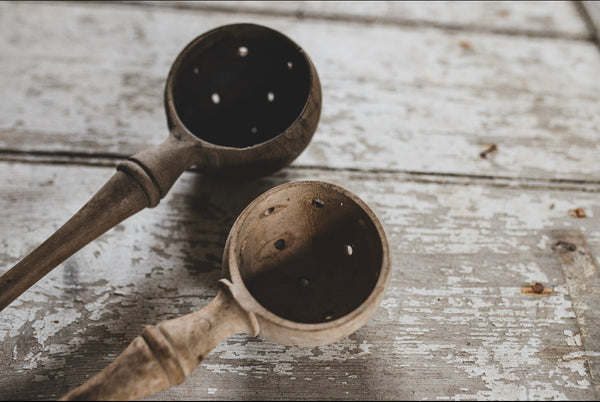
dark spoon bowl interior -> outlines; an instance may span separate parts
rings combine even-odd
[[[274,192],[260,202],[241,228],[238,237],[242,245],[239,255],[238,267],[245,286],[253,297],[267,310],[287,320],[299,323],[322,323],[335,320],[348,314],[360,306],[369,296],[377,283],[383,264],[383,247],[380,232],[365,209],[354,200],[333,186],[316,182],[298,182],[284,191]]]
[[[174,106],[179,119],[192,134],[209,143],[225,147],[244,148],[265,142],[279,135],[295,122],[304,109],[312,84],[310,61],[297,45],[282,34],[268,28],[252,24],[238,24],[234,26],[218,28],[203,35],[188,46],[177,61],[176,72],[172,84]]]

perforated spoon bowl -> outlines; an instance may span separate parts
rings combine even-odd
[[[193,166],[211,174],[223,174],[239,178],[268,174],[292,162],[308,145],[317,127],[321,108],[321,89],[316,71],[309,57],[298,45],[277,31],[255,24],[234,24],[220,27],[201,35],[184,48],[173,64],[168,76],[165,89],[165,106],[170,134],[163,143],[136,154],[118,165],[117,172],[92,199],[53,235],[11,269],[0,277],[0,311],[55,267],[84,246],[128,217],[147,207],[155,207],[183,172]]]
[[[324,182],[302,181],[283,184],[261,195],[242,212],[231,229],[224,252],[221,287],[215,299],[201,310],[146,328],[113,363],[87,382],[65,396],[64,400],[128,400],[137,399],[181,383],[220,341],[237,332],[260,336],[287,345],[314,346],[334,342],[347,336],[362,326],[377,309],[390,279],[391,264],[388,244],[383,227],[369,207],[355,195],[338,186]]]

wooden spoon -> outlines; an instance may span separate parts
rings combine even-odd
[[[215,299],[201,310],[146,328],[113,363],[83,385],[64,396],[62,400],[134,400],[181,383],[220,341],[237,332],[259,336],[287,345],[314,346],[336,341],[350,335],[367,321],[379,305],[390,278],[391,263],[387,240],[382,225],[368,206],[355,195],[336,185],[313,181],[302,181],[284,184],[269,190],[246,207],[234,224],[227,239],[223,260],[221,287]]]
[[[255,24],[234,24],[220,27],[201,35],[184,48],[173,64],[167,79],[165,91],[165,105],[170,134],[163,143],[136,154],[118,165],[117,172],[92,199],[54,234],[16,265],[0,277],[0,311],[45,275],[81,248],[128,217],[147,207],[155,207],[185,170],[194,165],[203,171],[239,177],[263,175],[277,170],[292,162],[308,145],[317,126],[321,108],[321,87],[316,71],[307,54],[296,44],[279,32]]]

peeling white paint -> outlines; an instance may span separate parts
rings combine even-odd
[[[41,345],[45,345],[46,340],[50,337],[54,335],[65,326],[74,322],[82,316],[81,312],[73,309],[57,309],[56,313],[51,313],[37,319],[32,325],[34,329],[34,336]]]
[[[581,333],[573,334],[571,330],[564,330],[565,340],[568,346],[582,346]]]
[[[550,240],[547,235],[543,235],[540,240],[539,242],[536,246],[541,250],[545,250],[547,246],[548,241],[550,241]]]
[[[560,204],[593,202],[597,193],[512,190],[474,183],[467,186],[435,183],[397,182],[393,175],[379,177],[377,184],[360,175],[296,169],[285,176],[285,180],[306,175],[327,181],[335,178],[356,192],[375,209],[388,229],[395,229],[398,234],[391,243],[393,258],[392,281],[380,308],[371,321],[356,333],[339,342],[315,348],[288,347],[238,334],[218,345],[185,387],[207,393],[207,387],[219,389],[218,394],[235,378],[252,381],[281,377],[282,384],[312,377],[312,383],[337,377],[331,373],[346,367],[345,385],[355,387],[385,366],[386,378],[405,375],[408,371],[442,370],[456,386],[446,399],[490,399],[497,396],[553,398],[587,395],[593,386],[584,364],[587,355],[569,355],[583,350],[572,302],[560,272],[542,262],[551,257],[550,243],[540,233],[573,221],[569,215],[557,209]],[[206,261],[193,253],[208,250],[216,256],[226,232],[221,215],[213,207],[205,214],[185,210],[198,178],[192,174],[185,174],[161,207],[134,217],[117,232],[110,232],[77,255],[71,270],[79,275],[69,297],[65,297],[65,268],[60,267],[39,284],[35,295],[23,298],[23,305],[5,311],[7,320],[0,323],[0,337],[11,344],[5,355],[15,357],[23,373],[35,370],[43,375],[69,355],[101,343],[106,362],[120,353],[125,337],[134,338],[143,327],[205,306],[216,295],[219,271],[197,272],[186,264],[206,269]],[[86,181],[75,178],[62,184],[56,195],[70,187],[74,194],[92,193],[108,169],[82,168]],[[543,297],[522,294],[521,286],[533,281],[551,284],[553,293]],[[545,212],[538,223],[523,217],[517,203],[532,203]],[[595,218],[578,222],[596,236],[587,239],[592,248],[600,241]],[[60,216],[57,212],[43,211],[44,216],[24,217],[47,227]],[[18,180],[21,174],[36,172],[33,166],[15,168],[5,162],[3,168]],[[15,346],[27,331],[33,334],[33,343],[40,347]],[[82,199],[64,199],[64,205],[75,210]],[[266,188],[284,178],[270,178],[262,182]],[[49,171],[64,174],[64,167],[52,166]],[[553,211],[547,207],[551,199],[557,204]],[[65,332],[73,334],[67,341],[62,338]],[[551,350],[560,350],[561,356],[554,356]],[[513,206],[505,200],[517,198]],[[460,197],[451,198],[455,189]]]

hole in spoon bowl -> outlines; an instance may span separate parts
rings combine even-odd
[[[344,253],[348,256],[352,256],[354,251],[352,246],[348,244],[347,243],[344,247]]]
[[[248,54],[248,48],[244,46],[240,46],[238,49],[238,55],[241,57],[246,57]]]

